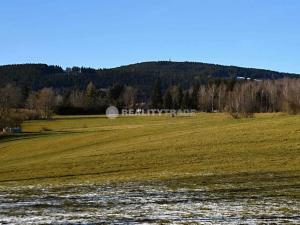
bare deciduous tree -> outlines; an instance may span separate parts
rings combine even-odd
[[[51,118],[53,113],[53,109],[55,105],[55,94],[52,88],[44,88],[40,91],[39,91],[37,100],[38,110],[41,114],[41,117],[44,119],[49,119]]]
[[[134,107],[136,99],[136,90],[132,87],[129,86],[125,87],[125,89],[123,93],[123,100],[125,107],[130,108],[130,107]]]

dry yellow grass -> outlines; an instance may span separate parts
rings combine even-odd
[[[173,118],[168,116],[136,117],[125,117],[112,120],[101,116],[87,117],[58,117],[51,121],[33,121],[25,122],[23,126],[24,134],[0,139],[0,185],[54,184],[69,183],[135,181],[181,179],[192,179],[192,182],[203,181],[203,177],[214,177],[239,180],[242,174],[248,174],[246,180],[250,177],[263,179],[267,176],[293,177],[292,182],[299,178],[300,164],[300,117],[281,114],[257,114],[255,118],[235,120],[224,114],[209,114],[201,113],[193,117],[177,117]]]

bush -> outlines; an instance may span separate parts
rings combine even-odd
[[[250,110],[248,111],[244,110],[246,111],[240,111],[234,110],[234,109],[229,107],[225,107],[225,112],[229,113],[230,116],[235,119],[246,118],[253,118],[254,116],[254,112]]]
[[[40,115],[37,111],[33,110],[26,109],[22,109],[21,111],[20,109],[20,114],[21,112],[24,118],[24,120],[34,120],[41,119]]]
[[[288,101],[284,101],[283,106],[284,110],[289,114],[293,115],[300,114],[300,105],[299,105],[295,102],[294,101],[290,101],[286,100]]]

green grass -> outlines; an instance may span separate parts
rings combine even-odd
[[[81,116],[57,117],[51,121],[28,121],[23,124],[24,133],[16,136],[0,137],[0,185],[11,185],[15,186],[45,184],[94,183],[132,181],[147,181],[152,180],[165,181],[175,186],[179,183],[185,183],[189,185],[200,184],[212,187],[218,184],[227,184],[244,188],[248,186],[262,188],[266,185],[279,188],[283,185],[295,186],[299,185],[300,171],[300,117],[281,114],[257,114],[255,118],[235,120],[224,114],[209,114],[201,113],[193,117],[177,117],[173,118],[168,116],[132,117],[125,117],[114,119],[109,119],[99,116]]]

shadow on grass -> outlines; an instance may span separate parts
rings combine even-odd
[[[106,115],[100,114],[98,115],[75,115],[77,116],[69,115],[59,117],[55,117],[53,120],[59,121],[60,120],[67,120],[82,119],[106,119],[108,118],[104,116]]]
[[[32,139],[42,137],[50,136],[54,135],[69,134],[73,134],[82,133],[84,132],[74,131],[44,131],[40,132],[25,132],[13,134],[4,135],[0,135],[0,143],[2,143],[14,141],[19,140]]]
[[[292,196],[299,199],[300,197],[300,173],[299,169],[294,171],[268,172],[238,173],[232,174],[197,176],[168,179],[162,182],[171,188],[175,189],[182,188],[191,188],[200,187],[205,188],[204,192],[211,191],[217,193],[222,193],[228,195],[228,199],[235,195],[248,196],[252,195],[256,193],[267,193],[266,196],[278,196],[282,195],[287,196]]]

